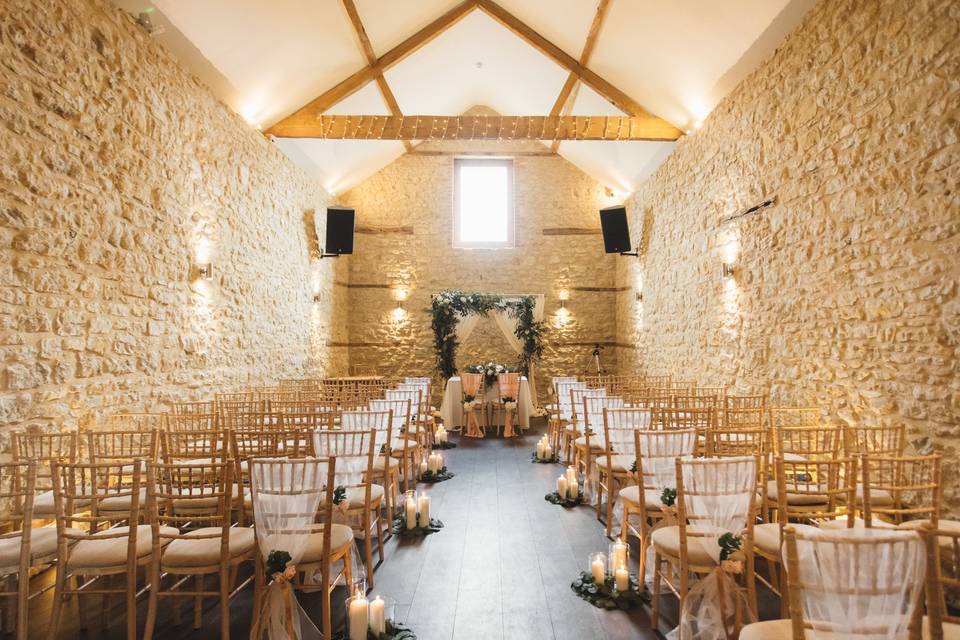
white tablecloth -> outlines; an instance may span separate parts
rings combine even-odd
[[[440,411],[443,424],[448,429],[459,429],[464,426],[463,409],[463,397],[461,380],[459,376],[453,376],[448,381],[445,388]],[[528,429],[530,416],[533,406],[529,383],[526,377],[522,376],[520,382],[517,412],[517,427],[521,429]],[[498,384],[495,383],[492,387],[485,388],[482,400],[486,403],[495,403],[498,399]],[[481,419],[481,425],[487,426],[484,419]]]

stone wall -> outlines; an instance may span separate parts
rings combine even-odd
[[[543,360],[537,370],[540,395],[545,398],[548,376],[586,371],[593,342],[612,344],[615,333],[615,260],[603,253],[597,210],[613,203],[601,185],[539,143],[423,143],[344,195],[339,201],[357,209],[358,232],[353,256],[349,257],[349,326],[351,364],[402,375],[435,373],[435,360],[429,310],[431,294],[453,288],[490,293],[533,293],[546,295],[545,319],[551,327]],[[454,157],[482,153],[495,153],[513,157],[515,174],[516,249],[466,250],[452,248]],[[457,366],[488,360],[515,362],[516,358],[492,319],[481,319],[473,334],[462,344]],[[407,288],[406,316],[397,320],[392,289]],[[569,290],[569,316],[564,324],[557,316],[559,291]]]
[[[214,391],[331,369],[347,355],[327,347],[344,325],[343,292],[333,287],[335,262],[312,263],[306,223],[326,206],[327,194],[259,134],[219,102],[125,15],[102,0],[9,0],[0,4],[0,275],[0,426],[72,426],[106,411],[163,408],[170,399],[211,397]],[[209,253],[214,279],[198,281],[190,270]]]
[[[960,378],[958,374],[960,246],[958,111],[960,100],[960,5],[949,0],[821,1],[778,51],[716,108],[700,130],[682,140],[659,170],[629,201],[632,228],[643,235],[641,260],[619,265],[617,284],[631,288],[618,301],[618,342],[637,346],[620,350],[620,368],[676,375],[746,391],[769,391],[776,403],[818,403],[834,422],[873,425],[906,422],[915,449],[943,448],[949,462],[956,459],[960,425]],[[725,225],[722,219],[776,194],[777,205]],[[948,464],[947,499],[953,511],[960,509],[960,490],[954,464]],[[722,261],[735,265],[734,278],[721,278]]]

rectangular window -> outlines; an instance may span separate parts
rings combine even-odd
[[[454,230],[453,247],[458,248],[492,249],[515,247],[513,188],[513,162],[509,159],[492,159],[458,158],[454,162],[455,179],[454,190]]]

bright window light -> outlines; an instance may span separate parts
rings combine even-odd
[[[454,235],[454,248],[510,248],[515,246],[514,232],[513,183],[513,162],[508,159],[481,159],[459,158],[455,160]]]

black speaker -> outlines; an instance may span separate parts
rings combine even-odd
[[[605,250],[606,253],[625,253],[631,251],[631,245],[626,210],[625,206],[615,206],[599,210]]]
[[[351,208],[333,207],[327,207],[327,214],[324,253],[329,256],[349,254],[353,253],[353,245],[355,210]]]

